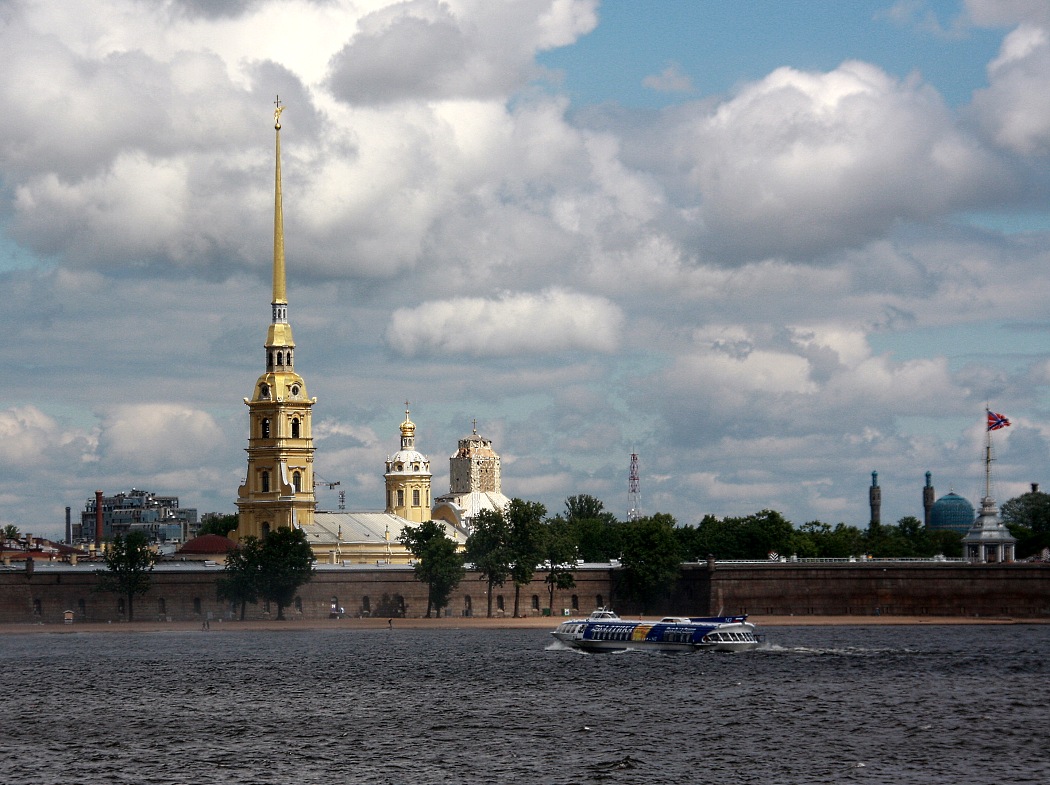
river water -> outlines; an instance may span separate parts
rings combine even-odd
[[[19,634],[0,634],[0,783],[31,783],[278,783],[285,785],[348,783],[862,783],[991,785],[1050,782],[1050,664],[1050,625],[982,626],[768,627],[762,648],[751,653],[670,655],[645,652],[591,655],[556,647],[544,630],[368,630]]]

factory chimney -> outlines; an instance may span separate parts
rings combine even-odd
[[[96,490],[95,494],[96,498],[95,523],[95,541],[96,549],[101,551],[103,536],[103,505],[102,501],[103,495],[103,490]]]

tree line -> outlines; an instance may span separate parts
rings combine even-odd
[[[619,588],[645,609],[667,592],[679,575],[681,563],[703,561],[710,557],[721,560],[765,560],[773,556],[808,558],[847,558],[851,557],[904,558],[962,557],[962,534],[950,531],[930,531],[913,515],[862,530],[853,526],[812,521],[797,526],[774,510],[762,510],[749,516],[705,517],[695,525],[679,525],[672,515],[661,513],[625,522],[605,510],[602,501],[588,494],[567,497],[564,512],[547,518],[544,505],[513,498],[505,510],[484,510],[477,515],[462,554],[440,524],[433,522],[405,529],[400,539],[416,559],[416,578],[428,585],[427,617],[445,607],[466,572],[468,563],[487,585],[486,615],[491,616],[494,589],[510,583],[514,589],[513,616],[521,615],[520,590],[541,573],[548,589],[547,608],[553,610],[555,590],[574,587],[573,572],[579,562],[619,562]],[[1026,558],[1050,547],[1050,495],[1034,491],[1003,503],[1000,515],[1018,541],[1017,558]]]
[[[493,591],[509,582],[514,586],[514,617],[521,615],[520,589],[541,573],[547,588],[547,606],[552,613],[555,591],[575,587],[573,573],[579,562],[619,562],[620,589],[645,608],[670,588],[683,562],[717,559],[763,560],[772,554],[810,558],[845,558],[866,555],[884,558],[962,556],[962,534],[928,530],[916,517],[906,516],[893,525],[881,525],[863,530],[847,525],[810,521],[797,527],[773,509],[746,516],[718,518],[709,514],[695,525],[679,526],[672,515],[660,513],[630,521],[619,521],[598,499],[586,494],[567,497],[564,511],[549,518],[543,504],[514,498],[505,510],[482,510],[473,521],[472,531],[462,552],[441,524],[432,521],[404,529],[399,539],[414,556],[416,578],[428,586],[427,618],[443,609],[471,565],[487,584],[486,615],[491,616]],[[262,539],[247,536],[229,554],[218,588],[219,597],[240,606],[242,620],[248,603],[273,602],[280,620],[298,588],[312,578],[314,557],[302,530],[281,528]],[[98,571],[97,591],[117,592],[126,599],[129,620],[133,619],[134,597],[147,593],[156,557],[142,532],[115,537],[103,556],[105,569]],[[1016,555],[1020,560],[1050,549],[1050,495],[1034,489],[1001,505],[1000,516],[1017,542]],[[235,515],[216,520],[215,528],[228,531]],[[3,535],[18,537],[8,526]]]

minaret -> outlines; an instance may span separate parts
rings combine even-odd
[[[872,485],[869,491],[869,500],[871,515],[869,526],[869,531],[877,531],[881,524],[881,490],[878,485],[878,476],[877,471],[872,471]]]
[[[431,476],[429,459],[414,448],[415,425],[410,418],[410,411],[406,400],[405,421],[400,425],[401,441],[401,449],[386,460],[385,478],[387,499],[386,511],[416,523],[422,523],[430,520],[431,494]]]
[[[923,491],[924,525],[929,530],[931,523],[931,518],[932,510],[935,500],[935,492],[932,483],[932,473],[928,470],[925,475],[926,482]]]
[[[284,109],[278,98],[274,114],[276,141],[273,271],[271,320],[265,345],[265,372],[258,378],[251,398],[243,399],[249,410],[248,466],[245,482],[238,490],[238,537],[252,536],[263,537],[272,530],[312,523],[315,506],[311,422],[311,409],[316,400],[308,398],[304,381],[294,370],[295,344],[288,319],[281,177],[280,116]]]

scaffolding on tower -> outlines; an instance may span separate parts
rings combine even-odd
[[[628,502],[628,521],[632,521],[636,520],[641,516],[640,505],[640,490],[638,453],[632,453],[630,457]]]

